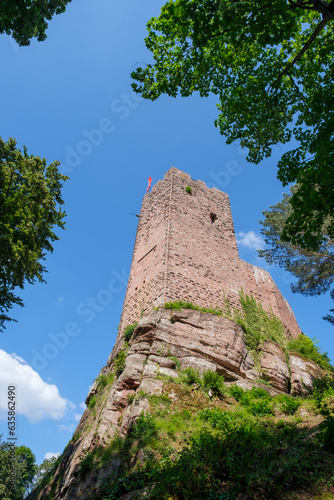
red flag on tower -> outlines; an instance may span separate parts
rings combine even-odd
[[[148,183],[147,192],[145,193],[148,193],[152,182],[152,178],[150,177],[149,176]]]

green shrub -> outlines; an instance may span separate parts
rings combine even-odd
[[[271,401],[270,401],[266,399],[260,399],[256,401],[253,400],[248,403],[248,410],[254,415],[260,417],[274,414],[274,413]]]
[[[106,386],[110,384],[114,381],[115,375],[113,372],[110,372],[110,373],[106,375],[106,374],[101,375],[96,379],[97,385],[97,389],[100,394]]]
[[[165,394],[152,394],[154,395],[149,395],[147,399],[148,399],[151,404],[155,406],[163,404],[163,405],[167,405],[169,406],[171,402],[170,398]]]
[[[103,389],[108,383],[108,377],[104,374],[102,375],[100,375],[96,380],[97,384],[97,388],[100,389],[100,388]]]
[[[97,401],[97,397],[95,395],[91,397],[88,403],[87,407],[92,410],[93,410],[95,406]]]
[[[257,387],[251,387],[253,388],[249,391],[248,392],[249,394],[252,398],[271,399],[271,397],[265,389]]]
[[[128,404],[132,404],[136,397],[135,393],[129,393],[128,395],[127,393],[127,398]]]
[[[333,371],[333,367],[330,362],[327,352],[323,353],[319,347],[317,346],[318,342],[314,339],[312,339],[305,335],[301,334],[295,339],[292,339],[288,344],[288,350],[291,352],[297,352],[305,358],[313,361],[325,370],[329,370]]]
[[[289,415],[294,415],[301,405],[301,401],[295,398],[288,396],[284,396],[284,398],[282,398],[281,409],[284,414]]]
[[[322,396],[328,389],[333,388],[334,390],[334,379],[333,375],[326,374],[325,376],[318,378],[313,381],[313,390],[314,394],[316,397],[316,399]]]
[[[94,466],[94,456],[93,452],[88,451],[79,457],[79,468],[78,472],[80,477],[82,478],[88,474],[89,472],[93,470]]]
[[[167,309],[175,310],[188,309],[193,309],[198,310],[200,309],[199,306],[196,306],[190,302],[181,301],[180,299],[180,301],[176,301],[167,303],[165,303],[164,308]]]
[[[142,389],[140,389],[138,393],[136,395],[136,399],[138,400],[143,399],[148,397],[148,393],[147,393]]]
[[[324,416],[324,420],[320,427],[323,432],[322,434],[324,447],[334,453],[334,379],[332,375],[327,375],[318,379],[314,380],[313,385],[315,402],[320,414]]]
[[[224,379],[222,376],[215,372],[211,370],[206,370],[205,372],[204,370],[202,377],[203,383],[203,387],[208,390],[211,390],[213,393],[218,394],[223,394],[225,386],[224,385]]]
[[[198,415],[201,420],[206,421],[210,423],[212,427],[216,428],[221,429],[225,427],[232,422],[232,418],[230,413],[222,410],[218,408],[207,408],[200,411],[199,410]]]
[[[146,472],[147,498],[157,500],[166,500],[170,498],[205,500],[231,500],[237,498],[258,498],[260,493],[261,498],[282,498],[285,491],[308,487],[330,474],[332,465],[330,461],[324,463],[323,458],[317,453],[311,453],[317,449],[303,436],[303,430],[298,430],[295,426],[287,424],[282,427],[271,423],[251,422],[246,421],[238,424],[228,423],[222,432],[204,430],[198,434],[189,438],[186,446],[171,460]]]
[[[112,483],[108,488],[107,494],[109,495],[104,497],[104,500],[118,500],[124,495],[135,490],[139,490],[144,487],[147,481],[148,477],[147,471],[141,470],[139,471],[134,471],[123,477],[119,477],[115,480]]]
[[[115,368],[116,377],[119,377],[124,370],[126,365],[126,354],[125,350],[120,350],[122,351],[119,351],[116,357],[114,362]]]
[[[191,419],[192,415],[192,413],[187,409],[183,409],[181,412],[181,416],[183,420],[187,420],[186,421]]]
[[[176,369],[179,370],[181,367],[181,363],[177,357],[173,355],[169,354],[167,357],[173,361],[174,361],[175,365],[176,365]]]
[[[191,186],[187,186],[186,188],[186,192],[190,194],[192,194],[192,190]]]
[[[229,389],[230,394],[239,402],[246,407],[248,411],[254,415],[259,417],[268,415],[273,414],[273,404],[272,397],[262,388],[254,387],[250,390],[243,390],[242,388],[235,385],[231,385]]]
[[[200,376],[198,370],[197,371],[191,367],[187,367],[187,368],[183,370],[181,376],[181,380],[187,384],[187,385],[200,384]]]
[[[221,316],[223,315],[223,311],[219,309],[202,307],[193,304],[193,303],[180,300],[179,301],[169,302],[170,303],[165,303],[164,308],[167,309],[175,310],[188,309],[197,310],[202,312],[211,314]]]
[[[229,391],[232,396],[236,401],[241,402],[241,401],[244,397],[246,393],[246,391],[242,388],[234,384],[229,387]]]
[[[325,418],[324,422],[319,426],[323,432],[323,440],[325,449],[326,449],[330,450],[333,454],[334,450],[334,418]]]
[[[147,435],[155,435],[157,432],[157,423],[153,415],[146,411],[141,413],[137,419],[136,424],[133,430],[133,436],[135,439],[139,439]]]
[[[319,427],[323,432],[323,443],[326,449],[328,449],[332,452],[334,452],[334,389],[329,387],[323,394],[320,400],[317,401],[317,404],[320,414],[324,416],[324,420]]]
[[[124,333],[125,341],[128,342],[131,340],[133,333],[138,324],[137,322],[136,322],[132,324],[127,326],[124,331]]]

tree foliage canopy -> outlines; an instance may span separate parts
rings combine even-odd
[[[58,168],[59,162],[54,162],[46,167],[46,160],[28,154],[26,149],[22,152],[16,148],[16,143],[14,139],[10,139],[7,143],[0,139],[0,331],[5,321],[11,319],[5,314],[14,303],[23,305],[21,299],[15,295],[14,291],[16,287],[23,289],[25,282],[33,283],[37,280],[43,282],[43,274],[46,270],[42,263],[47,251],[53,252],[52,242],[59,239],[53,231],[54,225],[64,229],[63,219],[65,215],[61,208],[63,201],[61,197],[61,188],[67,177],[59,173]]]
[[[25,46],[30,45],[30,39],[36,37],[38,41],[42,41],[46,39],[45,32],[48,26],[47,20],[51,20],[53,15],[61,13],[65,11],[67,5],[71,0],[6,0],[2,0],[0,7],[0,34],[5,33],[12,36],[20,46]]]
[[[328,236],[328,230],[327,219],[323,224],[321,229],[322,233],[322,243],[316,251],[302,249],[299,245],[283,241],[281,238],[286,221],[290,216],[293,211],[291,203],[293,196],[298,190],[298,186],[291,187],[291,194],[284,194],[282,200],[275,205],[271,206],[269,210],[263,212],[264,216],[264,220],[259,222],[263,225],[261,232],[269,248],[258,251],[259,255],[264,258],[271,265],[277,265],[285,269],[297,278],[297,282],[291,285],[292,291],[306,295],[320,295],[330,290],[334,282],[334,241]],[[330,321],[329,316],[324,317]]]
[[[35,475],[33,479],[34,485],[33,484],[34,489],[38,487],[42,482],[45,476],[54,471],[56,465],[59,460],[59,457],[54,456],[49,459],[43,459],[45,460],[41,464],[36,467],[35,471]]]
[[[5,441],[2,441],[2,435],[0,435],[0,496],[1,500],[23,500],[27,491],[32,486],[32,480],[36,470],[35,457],[30,448],[24,446],[20,446],[14,449],[15,453],[13,458],[12,449],[9,443]],[[11,476],[10,472],[12,469],[15,465],[15,476]],[[12,477],[15,477],[15,488],[13,490]]]
[[[293,137],[297,142],[297,147],[283,154],[278,165],[278,178],[284,185],[298,181],[299,189],[290,200],[293,210],[287,220],[282,235],[284,239],[313,250],[323,242],[322,226],[326,217],[328,234],[334,238],[334,153],[333,146],[334,112],[333,74],[334,64],[334,1],[314,0],[274,0],[265,3],[259,0],[172,0],[162,8],[160,16],[148,22],[148,36],[145,41],[154,58],[154,62],[133,72],[133,89],[147,99],[155,100],[162,94],[187,96],[197,91],[203,98],[212,93],[218,96],[220,113],[216,123],[229,144],[237,140],[249,150],[247,160],[256,163],[270,156],[274,145],[288,143]]]

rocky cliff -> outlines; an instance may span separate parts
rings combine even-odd
[[[201,373],[211,371],[222,375],[226,385],[235,384],[243,388],[262,387],[271,395],[304,393],[312,385],[312,381],[323,373],[319,366],[295,353],[289,353],[279,344],[269,340],[263,342],[256,353],[250,351],[245,344],[245,332],[237,323],[228,318],[193,310],[174,311],[161,308],[140,319],[129,342],[119,346],[114,350],[94,383],[86,400],[87,408],[75,432],[74,436],[66,449],[51,482],[40,491],[33,492],[28,498],[42,500],[49,498],[60,500],[103,498],[99,496],[106,484],[116,477],[120,469],[133,468],[137,462],[142,460],[142,449],[130,454],[125,450],[119,455],[103,453],[111,442],[131,434],[141,413],[150,410],[150,396],[158,396],[172,402],[180,397],[172,383],[188,366]],[[90,466],[92,451],[99,449],[104,457],[98,469]],[[210,404],[210,398],[215,397],[209,390],[200,407]],[[192,399],[197,401],[196,391],[187,395],[190,406]]]

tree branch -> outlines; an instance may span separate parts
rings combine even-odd
[[[292,76],[287,72],[288,77],[289,77],[302,101],[307,109],[308,112],[312,117],[314,121],[314,124],[317,124],[317,120],[315,118],[313,114],[310,110],[306,102],[305,102],[303,94],[300,91]]]
[[[303,55],[314,41],[323,28],[324,28],[328,21],[328,19],[323,19],[317,26],[313,33],[304,46],[300,51],[294,58],[280,73],[275,81],[271,86],[278,85],[280,81],[285,74],[288,74],[289,70],[300,60]],[[330,3],[334,4],[334,0]]]
[[[299,8],[306,10],[311,10],[316,11],[322,14],[323,18],[327,17],[329,19],[333,18],[332,11],[333,13],[333,0],[329,3],[323,0],[309,0],[303,1],[299,0],[299,1],[288,0],[290,6],[293,11]]]
[[[2,199],[0,201],[0,205],[2,205],[8,196],[9,194],[9,192],[12,182],[15,170],[15,169],[14,165],[11,171],[11,175],[8,186],[6,192],[6,193]]]
[[[294,10],[297,8],[301,8],[307,10],[317,10],[314,5],[314,2],[312,1],[300,2],[295,2],[292,0],[288,0],[289,3],[292,10]]]
[[[309,251],[301,252],[301,250],[299,246],[297,245],[291,244],[292,249],[303,256],[309,257],[310,256],[318,257],[322,259],[329,260],[334,262],[334,256],[333,256],[329,254],[324,254],[320,252],[313,251]]]

